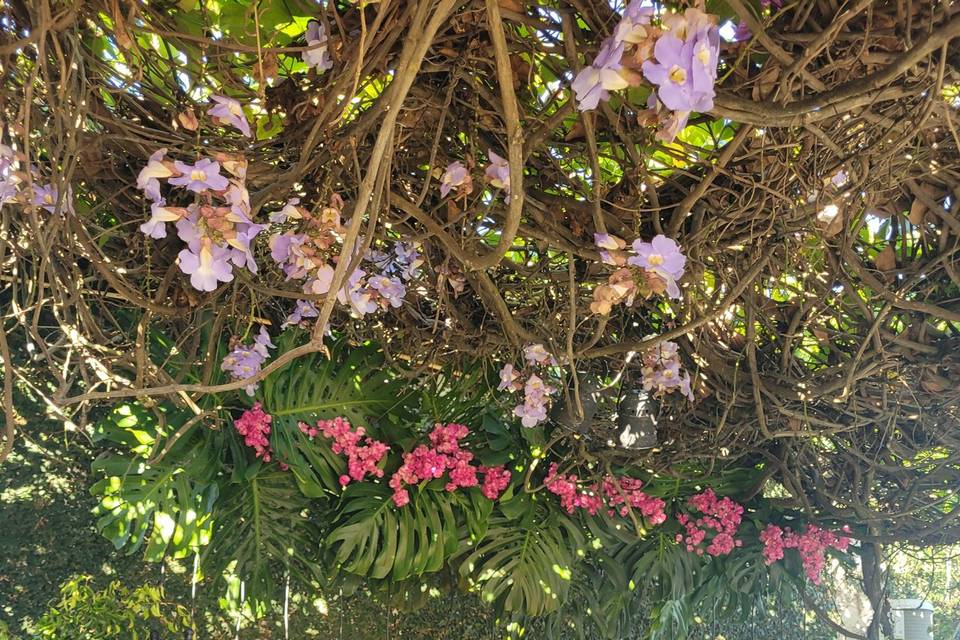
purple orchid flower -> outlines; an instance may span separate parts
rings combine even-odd
[[[571,85],[575,93],[579,110],[584,111],[595,109],[601,100],[605,101],[609,100],[609,91],[623,89],[629,86],[625,78],[620,74],[621,62],[624,52],[624,42],[618,42],[613,38],[608,38],[603,44],[592,64],[581,70]]]
[[[637,44],[646,40],[648,36],[646,27],[650,25],[652,19],[655,14],[654,8],[648,4],[644,4],[646,0],[632,0],[626,8],[623,15],[614,32],[614,38],[616,42],[627,42],[633,44]]]
[[[275,348],[275,346],[272,342],[270,336],[265,327],[261,326],[258,334],[254,341],[253,349],[265,357],[265,358],[269,356],[269,349]]]
[[[739,21],[736,25],[732,38],[732,42],[743,42],[751,39],[753,34],[748,24],[744,21]]]
[[[302,60],[309,66],[315,68],[318,74],[330,69],[334,65],[329,55],[327,44],[328,39],[323,25],[316,21],[311,21],[308,25],[305,36],[306,42],[311,49],[302,52]]]
[[[694,111],[705,112],[713,108],[713,100],[715,93],[711,84],[707,90],[698,90],[697,87],[703,87],[705,70],[702,60],[698,57],[695,64],[694,48],[700,41],[685,42],[668,33],[659,38],[654,47],[654,55],[657,62],[650,60],[644,62],[642,66],[643,73],[647,80],[656,85],[659,100],[668,108],[675,111]],[[695,75],[698,79],[695,84]]]
[[[711,24],[696,31],[692,40],[693,44],[692,69],[693,90],[698,93],[711,95],[711,100],[715,94],[714,88],[717,78],[717,67],[719,59],[720,41],[719,30],[716,26]]]
[[[627,263],[646,269],[664,280],[667,285],[667,293],[673,298],[680,298],[680,292],[676,282],[684,273],[686,258],[675,241],[663,235],[656,235],[650,243],[638,239],[633,242],[633,249],[637,255],[629,258]]]
[[[290,219],[299,219],[302,217],[297,207],[300,202],[300,198],[290,198],[281,210],[281,211],[270,214],[269,219],[271,223],[283,223]]]
[[[403,300],[406,293],[406,288],[400,280],[384,276],[373,276],[368,281],[368,286],[378,292],[392,307],[397,308],[402,306]]]
[[[298,299],[294,309],[287,317],[281,328],[285,328],[289,326],[301,324],[305,319],[311,318],[315,318],[319,316],[319,311],[312,301]]]
[[[276,348],[265,328],[261,327],[258,336],[254,339],[254,343],[250,345],[240,345],[233,349],[222,361],[221,370],[228,372],[237,380],[245,380],[259,373],[265,360],[269,357],[269,349]],[[258,385],[254,383],[245,387],[247,394],[253,396]]]
[[[183,273],[190,275],[190,282],[193,287],[201,291],[214,291],[217,287],[219,282],[230,282],[233,278],[232,268],[228,260],[230,251],[217,245],[202,246],[198,254],[188,248],[180,251],[178,255],[180,268]]]
[[[247,137],[252,137],[250,126],[240,102],[232,98],[218,95],[211,95],[211,99],[217,103],[208,110],[207,115],[212,118],[220,124],[229,125],[234,127]]]
[[[330,289],[335,271],[333,267],[328,264],[324,264],[318,268],[315,272],[314,278],[306,283],[305,290],[317,294],[326,294]]]
[[[30,204],[38,206],[51,213],[57,213],[57,208],[60,197],[59,190],[54,184],[50,183],[42,186],[35,183],[32,186],[32,193]],[[62,213],[74,213],[72,198],[72,189],[68,186],[67,191],[62,203]]]
[[[168,179],[170,185],[182,186],[197,193],[207,190],[218,191],[226,190],[229,186],[229,180],[220,174],[220,167],[219,163],[208,158],[203,158],[194,165],[190,165],[176,160],[174,166],[182,175]]]
[[[513,364],[508,363],[503,366],[499,373],[500,381],[498,386],[498,390],[502,391],[506,390],[512,392],[519,390],[519,384],[515,382],[519,376],[519,373],[515,371]]]

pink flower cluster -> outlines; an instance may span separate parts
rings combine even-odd
[[[444,487],[450,493],[458,488],[467,488],[481,485],[476,474],[480,473],[485,476],[481,490],[484,496],[492,500],[496,499],[509,483],[511,474],[502,466],[494,467],[476,466],[472,464],[473,454],[461,448],[460,441],[470,433],[466,426],[458,424],[437,424],[429,435],[431,446],[420,445],[410,452],[403,454],[403,463],[390,479],[389,486],[394,490],[393,499],[395,506],[402,507],[409,503],[410,498],[406,486],[440,478],[447,472],[449,480]]]
[[[619,268],[609,276],[607,283],[597,286],[594,291],[594,299],[590,307],[592,312],[604,315],[609,314],[615,305],[622,303],[631,306],[638,295],[647,298],[654,294],[665,294],[677,300],[682,296],[677,282],[685,272],[686,258],[675,241],[663,235],[656,235],[650,243],[637,239],[631,245],[632,252],[626,250],[626,241],[609,233],[596,233],[595,242],[600,251],[601,261]]]
[[[524,348],[525,370],[517,371],[512,363],[508,363],[501,369],[498,390],[511,392],[524,391],[524,400],[514,408],[514,415],[521,418],[521,423],[526,427],[533,427],[546,420],[550,397],[557,389],[545,383],[543,378],[547,376],[547,368],[558,364],[555,358],[540,344],[532,344]],[[526,382],[519,381],[526,375]]]
[[[815,584],[821,584],[821,576],[826,560],[826,549],[833,548],[845,552],[850,544],[850,537],[841,536],[812,524],[808,525],[806,531],[802,533],[793,532],[789,528],[783,529],[775,524],[768,524],[758,537],[764,545],[763,554],[766,564],[770,565],[783,558],[785,549],[793,548],[798,550],[807,577]]]
[[[671,393],[675,390],[680,390],[681,393],[692,401],[694,397],[691,386],[691,379],[689,373],[682,371],[679,356],[679,346],[673,341],[664,341],[657,347],[644,354],[641,371],[644,390],[653,390],[655,394]]]
[[[686,514],[678,514],[678,520],[686,530],[686,535],[677,534],[676,541],[685,544],[687,551],[694,552],[699,556],[705,552],[714,556],[728,555],[734,548],[742,546],[742,541],[734,539],[742,520],[743,506],[726,497],[719,500],[712,488],[707,490],[690,498],[688,506],[704,515],[692,518]],[[708,544],[703,546],[712,530],[712,536]]]
[[[719,32],[715,18],[695,8],[689,8],[683,13],[665,13],[657,26],[651,24],[656,17],[656,9],[644,0],[631,0],[611,35],[605,39],[595,59],[577,75],[572,84],[580,111],[591,110],[610,98],[610,92],[640,85],[645,79],[653,88],[648,106],[652,120],[660,123],[657,137],[669,143],[686,124],[691,111],[707,112],[713,108],[720,44]]]
[[[330,420],[319,420],[314,428],[300,421],[298,428],[312,440],[319,434],[334,441],[331,447],[333,453],[347,457],[348,473],[340,476],[339,481],[342,487],[353,481],[362,481],[367,474],[379,478],[383,477],[384,471],[377,466],[390,449],[386,444],[366,436],[364,427],[352,428],[350,422],[341,416]]]
[[[578,508],[586,511],[593,516],[606,506],[608,515],[612,517],[618,513],[622,517],[626,517],[631,510],[637,510],[652,527],[666,521],[665,503],[662,499],[650,496],[642,491],[643,483],[638,479],[626,476],[605,476],[599,484],[595,483],[582,490],[577,475],[573,474],[564,475],[557,473],[558,467],[557,463],[552,463],[544,480],[544,485],[550,493],[558,496],[562,507],[571,514]]]
[[[278,212],[271,215],[270,221],[279,224],[292,223],[292,227],[275,233],[270,237],[271,256],[280,265],[288,279],[304,280],[304,292],[324,295],[331,288],[336,264],[341,258],[338,246],[342,242],[345,230],[340,215],[345,202],[335,193],[327,206],[322,208],[317,216],[299,205],[299,199],[292,199]],[[369,272],[358,268],[348,277],[347,282],[337,293],[339,303],[348,305],[355,318],[382,309],[401,306],[406,293],[406,282],[416,277],[423,261],[415,247],[410,243],[396,242],[390,252],[377,249],[370,250],[364,257],[380,273]]]
[[[244,412],[234,423],[235,428],[239,434],[243,436],[246,446],[254,448],[256,458],[262,458],[264,462],[270,462],[273,453],[270,446],[269,437],[271,429],[272,416],[264,412],[260,403],[256,402],[252,408]]]

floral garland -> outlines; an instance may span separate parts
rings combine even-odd
[[[393,490],[392,501],[397,509],[410,503],[409,486],[446,477],[444,489],[448,492],[475,487],[490,501],[497,500],[509,486],[513,474],[502,465],[490,467],[474,463],[474,454],[463,447],[463,441],[471,434],[467,425],[438,423],[428,435],[429,442],[402,454],[402,465],[389,477],[388,486]],[[609,517],[627,517],[635,510],[651,528],[668,521],[666,500],[643,492],[643,481],[629,476],[608,474],[586,485],[574,474],[561,474],[556,462],[550,464],[542,486],[559,500],[560,505],[569,515],[581,510],[594,517],[602,511]],[[744,544],[738,537],[745,507],[728,497],[721,498],[710,488],[687,499],[686,508],[675,516],[682,530],[674,539],[690,553],[718,557],[728,555]],[[311,440],[321,436],[330,441],[331,450],[346,459],[347,472],[338,478],[342,488],[353,482],[384,478],[383,462],[390,450],[388,445],[367,435],[363,427],[354,428],[346,418],[337,417],[329,420],[318,420],[314,426],[299,421],[298,429]],[[786,549],[797,549],[808,579],[820,585],[828,548],[846,552],[851,541],[848,536],[836,534],[812,524],[801,534],[769,523],[759,534],[765,564],[770,565],[784,558]],[[272,419],[258,402],[234,421],[235,428],[258,459],[270,463],[274,454],[269,441]],[[285,471],[289,467],[280,460],[279,467]]]

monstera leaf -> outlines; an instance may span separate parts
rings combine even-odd
[[[330,359],[318,354],[298,358],[265,379],[259,391],[265,410],[276,418],[291,421],[314,421],[319,418],[346,417],[354,424],[367,426],[386,415],[392,410],[402,411],[405,400],[412,397],[412,391],[405,391],[401,381],[385,366],[383,352],[373,344],[351,345],[342,339],[332,345]],[[292,347],[297,332],[287,332],[278,342],[278,353]]]
[[[374,438],[378,433],[378,423],[408,422],[410,413],[406,404],[416,399],[413,392],[406,390],[395,374],[385,367],[382,350],[370,344],[353,346],[341,340],[333,344],[329,360],[318,354],[301,358],[271,375],[263,383],[259,391],[265,410],[273,416],[271,442],[277,458],[288,465],[304,495],[315,498],[339,494],[341,488],[338,479],[347,469],[341,456],[334,454],[322,435],[310,440],[298,428],[298,422],[314,423],[318,420],[342,416],[350,420],[354,427],[363,426]],[[280,349],[292,346],[298,332],[288,332],[277,342]]]
[[[312,521],[314,505],[298,489],[291,475],[275,468],[256,465],[247,468],[247,473],[235,478],[225,486],[217,506],[213,535],[214,543],[208,546],[200,559],[207,574],[224,578],[229,572],[244,581],[246,598],[257,607],[279,597],[282,582],[287,574],[301,586],[322,581],[323,573],[318,557],[319,530]]]
[[[126,548],[129,554],[138,551],[146,541],[145,559],[158,562],[166,555],[184,557],[209,541],[212,511],[220,490],[214,478],[220,465],[216,436],[186,433],[178,438],[157,462],[148,463],[147,457],[159,447],[161,436],[157,417],[136,402],[117,406],[95,428],[97,440],[106,440],[131,450],[133,454],[103,454],[92,463],[94,473],[104,476],[90,488],[92,494],[99,497],[97,529],[119,549]],[[164,407],[160,410],[166,417],[167,429],[173,429],[186,422],[187,416]]]
[[[530,616],[543,615],[557,610],[566,599],[575,567],[584,548],[584,538],[577,525],[563,514],[541,503],[533,503],[532,516],[519,520],[505,516],[501,507],[491,516],[486,535],[460,562],[460,574],[471,588],[478,591],[485,602],[495,603],[504,610]]]
[[[467,536],[454,513],[454,501],[461,498],[445,492],[429,490],[411,491],[411,500],[406,506],[398,508],[392,503],[390,490],[382,484],[354,484],[348,486],[344,493],[342,506],[333,529],[326,538],[326,543],[335,561],[343,571],[356,575],[399,581],[409,577],[439,571],[457,550],[461,539]]]

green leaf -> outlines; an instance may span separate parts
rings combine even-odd
[[[287,574],[301,586],[308,586],[323,579],[323,573],[318,551],[319,531],[312,519],[311,502],[300,493],[291,474],[272,467],[261,467],[260,472],[249,479],[228,483],[218,505],[213,536],[217,543],[208,546],[201,557],[202,567],[222,580],[229,571],[244,581],[247,598],[256,611],[278,596],[279,586]]]
[[[491,517],[486,536],[460,563],[460,575],[474,590],[478,591],[485,602],[495,603],[507,611],[533,616],[554,612],[565,602],[573,571],[584,546],[584,539],[577,526],[563,514],[551,510],[541,503],[530,527],[519,527],[517,521],[497,512]]]
[[[128,553],[136,552],[146,541],[145,559],[158,562],[168,555],[183,557],[210,541],[211,515],[219,493],[215,477],[220,464],[218,452],[220,438],[199,432],[183,434],[159,461],[151,465],[143,458],[155,448],[158,427],[156,417],[136,402],[117,406],[95,429],[96,438],[126,445],[139,455],[103,454],[92,463],[92,471],[103,477],[92,486],[91,493],[99,497],[97,529],[119,549],[126,548]],[[185,415],[163,410],[169,414],[168,425],[172,429],[184,422]]]
[[[401,508],[393,506],[390,489],[383,485],[359,483],[349,485],[344,493],[342,507],[326,540],[327,547],[342,570],[349,573],[379,579],[402,580],[409,577],[439,571],[458,548],[460,539],[467,537],[452,509],[454,497],[446,492],[411,489],[411,501]]]

